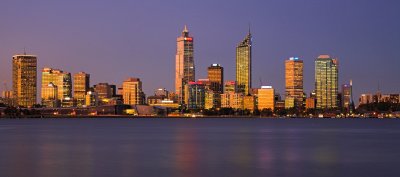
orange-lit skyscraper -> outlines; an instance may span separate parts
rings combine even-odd
[[[290,99],[289,98],[294,100],[294,106],[298,108],[302,107],[303,103],[303,61],[301,60],[297,57],[292,57],[285,61],[285,79],[286,99]]]
[[[208,78],[211,84],[211,88],[210,89],[214,91],[216,93],[222,94],[223,92],[223,87],[224,81],[223,76],[224,78],[223,71],[223,66],[222,68],[220,64],[213,64],[209,67],[208,68]]]
[[[177,38],[177,43],[175,73],[175,91],[178,96],[179,103],[183,103],[184,97],[185,99],[184,92],[184,86],[190,82],[194,82],[195,80],[195,69],[194,56],[193,37],[189,36],[189,32],[186,26],[185,26],[181,36]]]
[[[243,41],[239,43],[239,44],[236,48],[236,79],[238,90],[238,92],[243,93],[245,95],[249,94],[249,91],[251,87],[252,74],[252,37],[249,29],[249,32]]]
[[[37,94],[37,57],[34,55],[29,55],[23,54],[25,55],[14,55],[12,60],[13,64],[12,74],[13,86],[13,97],[17,106],[30,107],[36,104]]]
[[[85,100],[86,94],[89,90],[90,86],[90,75],[84,72],[81,72],[74,74],[74,81],[73,79],[74,86],[73,84],[74,90],[74,99],[76,100],[78,108],[84,105],[85,105]]]

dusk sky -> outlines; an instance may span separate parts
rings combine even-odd
[[[213,0],[191,1],[176,0],[172,1],[158,0],[135,1],[121,0],[116,1],[106,0],[37,0],[33,1],[11,0],[1,0],[0,9],[0,71],[1,91],[5,81],[11,89],[11,66],[12,54],[22,54],[25,46],[28,54],[38,55],[38,72],[44,67],[56,68],[73,73],[84,71],[91,74],[91,85],[101,82],[106,82],[121,85],[123,80],[129,77],[139,77],[143,82],[144,91],[148,96],[153,94],[153,90],[159,87],[164,87],[172,91],[174,87],[174,79],[176,40],[186,23],[191,34],[195,39],[195,51],[196,79],[207,78],[206,68],[213,63],[220,63],[225,69],[225,80],[233,80],[235,76],[235,46],[245,37],[250,22],[253,36],[253,87],[260,87],[260,78],[263,85],[272,85],[279,93],[284,94],[284,60],[292,56],[297,56],[304,60],[304,84],[307,95],[314,87],[314,59],[321,54],[327,54],[339,59],[339,86],[353,78],[354,99],[358,100],[360,93],[376,92],[379,84],[383,93],[400,92],[400,9],[400,0],[310,0],[306,1],[296,0],[229,0],[221,1]],[[39,74],[38,86],[42,77]]]

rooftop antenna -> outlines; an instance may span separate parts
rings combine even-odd
[[[24,55],[26,55],[26,47],[24,47]]]

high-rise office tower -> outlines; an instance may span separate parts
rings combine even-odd
[[[343,111],[352,113],[354,108],[354,105],[352,91],[352,82],[351,79],[349,84],[343,84],[342,87],[342,107]]]
[[[249,29],[249,32],[243,41],[239,43],[239,44],[236,48],[236,79],[238,88],[238,92],[243,93],[246,95],[248,94],[252,84],[251,85],[252,75],[251,77],[252,69],[252,37]]]
[[[13,83],[13,97],[15,101],[16,106],[30,107],[36,104],[37,94],[37,57],[34,55],[29,55],[23,54],[25,55],[13,55],[13,71],[12,75]]]
[[[42,89],[47,86],[51,83],[57,86],[58,93],[57,97],[60,101],[62,104],[64,100],[65,101],[70,102],[70,101],[72,97],[72,83],[71,74],[67,72],[65,72],[61,70],[49,68],[44,68],[42,71]],[[42,100],[46,98],[46,97],[43,93],[44,91],[42,90]]]
[[[208,68],[208,78],[210,82],[211,86],[210,89],[216,93],[222,94],[223,92],[223,87],[224,81],[223,76],[224,78],[223,71],[223,66],[222,68],[220,64],[213,64],[209,67]]]
[[[328,55],[320,55],[315,61],[315,81],[316,103],[316,109],[324,109],[337,108],[338,82],[338,63],[337,59],[333,59]]]
[[[124,104],[135,105],[139,105],[144,104],[144,94],[142,90],[142,81],[138,78],[129,78],[123,82],[123,98]]]
[[[189,32],[186,26],[185,26],[181,36],[177,38],[176,62],[175,69],[175,91],[179,98],[178,97],[179,103],[183,104],[185,96],[184,95],[184,86],[190,82],[194,82],[195,80],[195,71],[194,54],[193,37],[189,36]]]
[[[90,85],[90,74],[88,74],[84,72],[80,72],[73,75],[74,79],[74,81],[73,79],[74,94],[73,96],[77,103],[77,106],[80,107],[86,104],[85,100],[87,92],[89,91]]]
[[[303,61],[301,60],[297,57],[292,57],[285,61],[285,79],[286,99],[293,100],[294,100],[294,106],[298,108],[302,108],[304,100],[303,99]]]

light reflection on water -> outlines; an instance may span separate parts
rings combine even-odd
[[[30,176],[34,177],[73,176],[167,176],[175,177],[232,176],[309,176],[398,176],[399,172],[396,164],[400,163],[399,156],[400,121],[396,120],[330,120],[296,119],[292,120],[250,119],[210,119],[190,120],[176,119],[172,120],[162,119],[86,119],[70,120],[66,119],[52,120],[0,120],[0,176]]]

